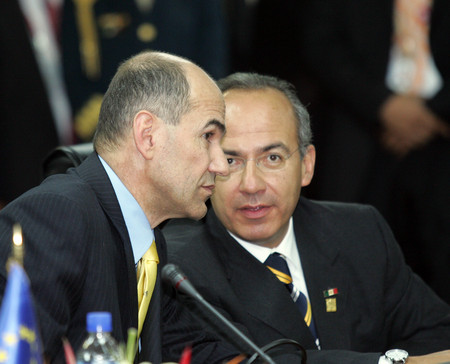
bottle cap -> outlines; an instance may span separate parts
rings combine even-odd
[[[87,331],[91,333],[100,332],[112,332],[112,317],[110,312],[89,312],[86,319],[87,325]]]

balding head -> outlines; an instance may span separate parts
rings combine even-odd
[[[104,150],[113,151],[118,147],[131,130],[134,116],[141,110],[146,110],[156,115],[167,123],[174,125],[178,123],[182,115],[190,110],[191,89],[187,74],[194,70],[200,69],[187,60],[179,57],[159,52],[143,52],[125,61],[119,68],[111,82],[103,100],[96,132],[94,138],[95,149],[99,152]]]

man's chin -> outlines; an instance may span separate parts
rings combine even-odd
[[[267,242],[271,240],[273,236],[270,231],[271,230],[266,229],[261,226],[258,228],[257,226],[250,224],[242,225],[237,228],[234,234],[246,241],[254,244],[263,246],[267,244]]]
[[[207,207],[205,203],[198,204],[196,207],[189,210],[188,215],[187,217],[194,220],[199,220],[203,218],[206,215],[207,211]]]

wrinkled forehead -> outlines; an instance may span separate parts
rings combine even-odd
[[[222,144],[225,147],[241,148],[246,149],[251,148],[259,148],[273,144],[282,144],[291,147],[297,146],[297,129],[296,122],[291,105],[285,96],[277,90],[267,89],[262,90],[230,90],[224,93],[226,108],[226,118],[227,132]]]

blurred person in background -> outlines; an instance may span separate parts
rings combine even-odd
[[[63,5],[59,0],[12,0],[0,2],[0,208],[30,188],[38,184],[41,179],[40,171],[42,160],[50,150],[60,144],[72,144],[71,111],[64,84],[60,58],[58,9]]]
[[[167,52],[189,58],[215,78],[224,76],[228,71],[228,41],[226,21],[221,0],[134,0],[116,1],[112,0],[84,1],[74,0],[65,2],[62,31],[63,41],[63,58],[65,75],[74,116],[74,127],[79,141],[90,141],[95,129],[102,97],[119,63],[131,55],[146,49],[150,49]]]
[[[447,190],[450,183],[450,101],[450,8],[450,2],[443,0],[391,0],[387,1],[367,0],[351,0],[344,2],[329,0],[317,0],[306,3],[301,14],[304,53],[308,68],[325,96],[323,102],[315,106],[323,111],[316,121],[323,132],[322,155],[317,171],[316,197],[322,199],[370,203],[379,209],[390,224],[405,254],[407,261],[441,297],[450,302],[450,287],[448,283],[450,274],[450,195]]]

